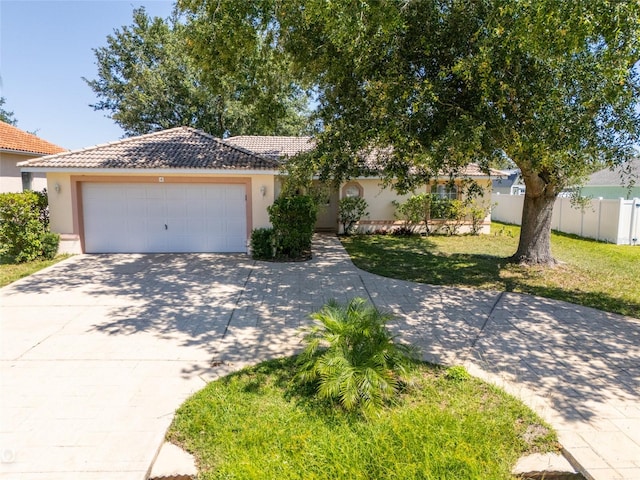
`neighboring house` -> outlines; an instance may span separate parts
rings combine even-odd
[[[41,139],[10,124],[0,121],[0,193],[13,192],[20,192],[24,190],[43,190],[46,186],[46,175],[42,173],[25,172],[22,176],[18,163],[30,159],[66,151],[63,148]]]
[[[504,170],[504,175],[498,176],[492,180],[492,193],[503,195],[524,195],[525,191],[525,187],[522,179],[520,170],[517,169]]]
[[[631,171],[627,173],[621,166],[614,169],[603,169],[591,175],[580,191],[581,196],[596,198],[611,199],[625,198],[624,199],[640,198],[640,157],[637,157],[625,166]],[[633,185],[629,184],[630,180],[633,181]]]
[[[75,250],[90,253],[125,252],[246,252],[251,230],[270,226],[267,208],[276,198],[282,183],[280,166],[283,158],[314,147],[307,137],[234,137],[224,141],[190,127],[179,127],[111,143],[26,161],[19,165],[24,173],[46,173],[48,187],[51,227],[52,231],[62,234],[63,243],[74,246]],[[362,195],[369,203],[370,217],[361,224],[374,227],[394,225],[394,209],[392,200],[401,200],[392,190],[381,188],[378,178],[359,178],[344,184],[330,195],[337,206],[337,198],[352,195]],[[485,187],[490,188],[491,179],[472,165],[466,173]],[[328,216],[325,209],[326,225],[318,224],[319,228],[337,230],[337,213]],[[442,179],[434,188],[446,195],[452,195]],[[485,221],[488,229],[489,216]]]

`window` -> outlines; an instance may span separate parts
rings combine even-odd
[[[23,191],[32,190],[32,173],[30,172],[21,172],[22,183],[22,187]]]
[[[357,183],[349,183],[344,186],[342,192],[342,198],[349,197],[363,197],[363,189],[361,185]]]
[[[453,200],[458,198],[458,189],[457,185],[453,185],[446,183],[448,184],[438,184],[432,186],[432,194],[436,194],[440,199],[446,199]]]

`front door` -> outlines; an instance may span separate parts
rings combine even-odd
[[[338,232],[338,210],[339,194],[337,189],[329,189],[323,196],[323,200],[320,202],[318,214],[315,230],[317,231],[332,232]]]

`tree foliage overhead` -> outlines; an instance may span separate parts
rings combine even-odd
[[[287,43],[299,72],[318,84],[320,93],[319,117],[325,127],[319,136],[325,146],[349,147],[352,159],[362,148],[395,146],[386,174],[409,178],[414,171],[407,166],[459,167],[472,161],[484,164],[493,157],[506,154],[525,170],[543,171],[554,191],[593,168],[630,158],[632,144],[638,140],[639,77],[633,67],[640,58],[639,30],[640,6],[635,2],[541,0],[517,2],[504,0],[435,0],[335,2],[314,1],[282,3],[298,7],[280,13]],[[330,162],[335,174],[340,174],[340,163]]]
[[[100,100],[92,108],[107,112],[130,136],[183,125],[195,127],[217,136],[244,134],[300,134],[306,126],[306,96],[282,70],[287,67],[267,49],[261,49],[255,44],[253,53],[249,48],[241,50],[230,39],[236,34],[227,29],[232,25],[209,24],[203,14],[181,17],[176,13],[166,20],[156,17],[151,19],[142,8],[134,10],[132,25],[123,27],[107,37],[107,45],[94,50],[98,68],[97,79],[85,80]],[[213,31],[217,32],[216,37],[225,37],[228,41],[204,60],[193,47],[191,36],[208,35]],[[247,74],[256,71],[257,55],[265,72],[263,77]],[[268,74],[272,77],[269,85],[262,78]]]
[[[272,0],[259,0],[243,2],[232,0],[218,0],[210,3],[187,0],[179,0],[178,5],[186,14],[189,25],[187,40],[189,52],[209,85],[216,85],[223,90],[229,90],[230,106],[238,130],[253,134],[295,135],[307,132],[309,95],[296,80],[293,74],[290,56],[280,44],[278,25],[274,16],[277,3]]]

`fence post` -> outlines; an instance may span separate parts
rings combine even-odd
[[[637,232],[640,213],[640,198],[633,198],[631,206],[630,233],[629,231],[629,245],[636,245],[638,241]]]
[[[561,198],[557,196],[556,200],[556,204],[560,205],[559,206],[558,218],[557,229],[559,231],[563,231],[562,228],[562,209],[563,203]]]
[[[580,235],[582,237],[584,237],[584,225],[585,213],[585,209],[581,204],[580,212],[581,216]]]
[[[601,223],[602,207],[602,203],[603,197],[598,197],[598,220],[597,227],[596,240],[600,242]]]

